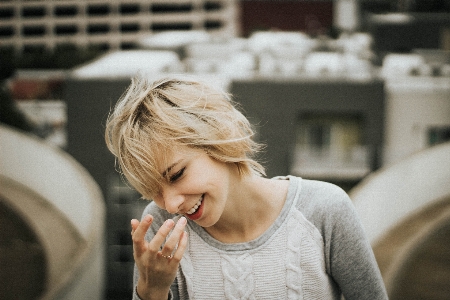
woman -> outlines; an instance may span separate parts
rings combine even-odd
[[[248,121],[237,109],[227,94],[198,81],[181,79],[164,79],[152,84],[141,78],[135,78],[108,119],[106,130],[106,141],[110,150],[117,158],[122,172],[132,186],[146,199],[153,200],[146,208],[141,221],[131,220],[135,267],[133,299],[340,299],[342,293],[346,299],[387,299],[386,292],[372,251],[346,193],[332,184],[289,176],[269,179],[264,176],[264,169],[254,158],[261,146],[253,141],[253,131]]]

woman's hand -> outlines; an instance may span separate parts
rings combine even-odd
[[[137,286],[137,293],[141,299],[167,299],[170,287],[175,278],[179,263],[186,248],[187,242],[187,234],[184,230],[186,223],[186,217],[181,217],[175,226],[173,219],[167,219],[149,243],[145,239],[145,235],[154,219],[151,215],[146,215],[141,222],[135,219],[131,220],[134,259],[139,272],[139,278]],[[173,233],[169,234],[173,228]]]

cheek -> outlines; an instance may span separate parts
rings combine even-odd
[[[196,176],[193,174],[195,176],[191,176],[188,180],[181,182],[183,183],[179,185],[179,190],[181,194],[187,194],[185,195],[194,194],[198,194],[205,193],[207,188],[208,184],[207,180],[202,176]]]
[[[225,178],[219,173],[200,173],[196,175],[198,176],[193,176],[191,180],[184,186],[187,194],[204,194],[202,193],[216,194],[222,189],[224,182]]]

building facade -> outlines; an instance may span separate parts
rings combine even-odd
[[[137,40],[146,35],[168,30],[205,30],[211,33],[227,37],[238,35],[237,18],[237,0],[137,0],[133,1],[125,0],[86,0],[82,1],[70,0],[52,1],[40,0],[21,1],[0,1],[0,48],[12,48],[16,51],[30,52],[45,49],[51,50],[59,46],[73,45],[77,47],[94,47],[104,50],[113,50],[135,48]]]

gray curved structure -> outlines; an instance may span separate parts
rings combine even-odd
[[[26,299],[102,299],[104,286],[104,227],[105,211],[103,197],[98,186],[87,172],[70,156],[58,148],[47,145],[38,139],[5,126],[0,126],[0,221],[2,225],[0,237],[0,261],[2,265],[0,269],[0,298],[5,299],[19,298]]]
[[[387,288],[390,299],[450,299],[450,143],[445,143],[422,151],[371,175],[349,193],[353,201],[370,240]]]

